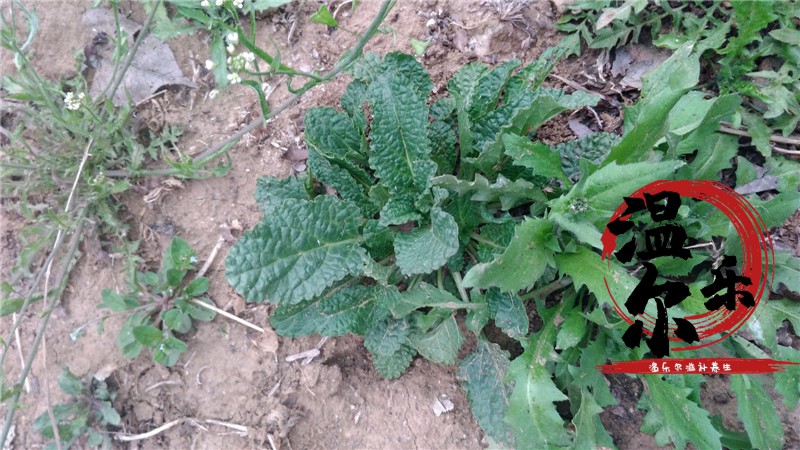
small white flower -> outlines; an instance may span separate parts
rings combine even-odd
[[[233,0],[233,3],[237,8],[242,9],[243,7],[243,0]]]
[[[211,5],[210,4],[208,0],[202,0],[200,4],[201,6],[202,7],[207,8]]]
[[[195,264],[197,263],[197,259],[196,256],[191,256],[189,259],[189,263],[191,264]]]
[[[227,43],[235,45],[239,43],[239,38],[237,33],[234,32],[230,33],[226,36]]]
[[[250,71],[254,70],[254,66],[255,56],[252,52],[244,52],[240,54],[240,56],[244,61],[244,66],[245,70],[250,70]]]
[[[215,5],[218,6],[222,6],[222,5],[224,2],[224,0],[215,0]]]
[[[208,94],[209,99],[213,99],[212,100],[219,94],[219,91],[216,89],[212,89]]]
[[[229,44],[226,48],[228,53],[230,54],[234,53],[235,49],[235,46],[233,44]]]
[[[270,93],[272,90],[272,86],[268,83],[264,82],[266,83],[262,83],[261,88],[265,95]]]
[[[241,82],[241,79],[239,75],[235,73],[229,73],[227,76],[228,81],[233,85],[233,84],[237,84]]]
[[[205,63],[205,68],[208,70],[213,70],[216,66],[216,64],[211,60],[206,60]]]
[[[65,107],[70,110],[77,110],[81,108],[82,102],[86,95],[82,92],[75,96],[74,92],[67,92],[64,99]]]

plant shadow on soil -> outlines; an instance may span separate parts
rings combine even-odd
[[[53,404],[65,399],[54,381],[65,364],[78,376],[113,367],[109,381],[120,393],[114,404],[122,416],[124,433],[143,433],[178,418],[195,418],[209,431],[185,423],[151,438],[130,444],[131,448],[269,448],[269,434],[278,449],[334,448],[483,448],[487,443],[455,378],[455,369],[420,359],[398,380],[383,380],[377,375],[359,337],[349,336],[330,339],[311,363],[285,362],[285,357],[314,347],[320,338],[280,339],[277,353],[265,352],[254,334],[222,317],[196,327],[186,339],[190,348],[173,368],[161,367],[144,354],[131,362],[123,359],[114,342],[122,318],[108,318],[102,336],[95,331],[102,288],[124,289],[123,264],[94,247],[88,238],[66,294],[47,331],[47,371],[40,356],[33,368],[33,392],[23,397],[25,407],[17,412],[15,448],[38,448],[45,442],[31,427],[32,420],[47,409],[44,392],[48,383]],[[261,217],[252,197],[257,176],[291,176],[294,163],[284,158],[284,150],[302,145],[302,117],[307,108],[318,105],[336,106],[348,79],[343,76],[308,93],[298,104],[243,140],[231,151],[234,167],[225,177],[185,183],[185,188],[172,190],[151,204],[143,199],[156,185],[146,182],[122,197],[125,218],[131,225],[131,238],[141,240],[140,254],[149,265],[155,265],[174,234],[184,238],[204,261],[219,237],[219,225],[251,228]],[[492,63],[516,57],[528,63],[560,37],[547,26],[555,14],[547,2],[536,3],[527,13],[536,30],[536,43],[523,51],[519,44],[527,35],[491,13],[481,14],[466,0],[426,0],[418,2],[399,2],[383,25],[400,33],[379,35],[366,47],[370,52],[412,51],[405,35],[419,39],[435,36],[422,61],[431,74],[438,93],[444,91],[444,82],[460,65],[475,60]],[[204,81],[195,92],[171,90],[162,95],[157,110],[159,122],[184,126],[186,131],[178,146],[189,155],[197,154],[233,133],[256,116],[259,104],[249,90],[237,85],[212,100],[206,97],[212,83]],[[279,45],[284,62],[307,71],[330,66],[356,39],[343,30],[330,30],[307,21],[318,5],[301,0],[284,9],[296,14],[298,22],[291,46],[286,43],[287,29],[266,15],[257,24],[258,43],[271,38]],[[74,70],[73,53],[92,39],[80,24],[80,15],[90,7],[89,2],[65,0],[54,9],[45,1],[36,10],[42,27],[36,40],[34,64],[48,77],[57,78]],[[643,412],[635,408],[642,385],[635,378],[610,379],[621,405],[604,411],[604,422],[620,448],[655,448],[653,438],[639,431]],[[210,295],[217,305],[261,326],[268,326],[268,305],[246,305],[227,283],[224,276],[225,246],[209,270]],[[203,33],[168,42],[185,74],[191,74],[209,56]],[[3,213],[2,270],[7,274],[20,248],[15,236],[23,220],[8,211]],[[370,22],[381,2],[362,2],[356,13],[338,17],[344,29],[361,30]],[[575,138],[560,117],[542,130],[544,139],[554,143]],[[454,403],[454,410],[436,417],[431,404],[444,395]],[[237,436],[234,430],[204,422],[208,418],[247,426],[248,437]],[[21,330],[23,350],[30,348],[36,320],[27,320]],[[144,15],[137,4],[122,2],[123,13],[141,24]],[[448,16],[465,26],[441,28],[429,18]],[[728,389],[714,380],[707,390],[712,401]],[[574,64],[560,65],[555,71],[565,78],[583,66]],[[15,378],[19,370],[17,358],[9,357],[7,375]],[[271,96],[274,105],[290,96],[282,86]],[[787,442],[798,442],[797,433],[786,418]],[[69,333],[86,324],[84,336],[72,341]],[[735,400],[719,403],[735,416]],[[11,321],[4,317],[1,328],[7,329]]]

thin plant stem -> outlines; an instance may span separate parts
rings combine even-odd
[[[161,0],[155,2],[152,10],[139,32],[138,36],[130,50],[126,59],[118,76],[114,79],[109,93],[109,88],[107,87],[100,96],[98,96],[96,101],[102,101],[102,99],[108,93],[108,95],[113,98],[124,78],[128,69],[132,63],[140,46],[149,34],[150,27],[154,19],[154,17],[161,3]]]
[[[467,303],[471,302],[470,301],[469,297],[463,285],[463,280],[459,272],[455,271],[451,271],[451,275],[455,283],[460,296],[463,302]]]
[[[523,300],[527,300],[536,298],[545,297],[559,290],[572,284],[573,282],[571,278],[565,276],[546,285],[534,290],[528,292],[519,297]]]
[[[236,142],[244,136],[265,123],[296,103],[302,96],[306,92],[318,84],[329,81],[357,60],[367,43],[377,31],[380,25],[396,2],[396,0],[385,0],[378,13],[360,39],[347,56],[339,61],[330,71],[320,77],[322,81],[309,81],[292,96],[282,104],[265,116],[259,117],[225,140],[195,157],[192,162],[194,166],[199,166],[207,163],[222,155]],[[110,170],[103,172],[106,176],[116,178],[125,178],[133,176],[166,176],[180,174],[176,168],[145,170],[132,172],[128,170]]]
[[[44,312],[30,351],[17,381],[17,385],[23,384],[29,374],[41,343],[52,312],[61,296],[55,294],[51,299]],[[66,277],[70,264],[67,263],[74,257],[81,239],[86,217],[86,210],[83,209],[78,220],[78,223],[72,236],[66,256],[65,263],[61,272],[60,277]],[[22,390],[18,389],[7,402],[8,410],[0,437],[0,441],[5,442],[9,431],[12,424]]]

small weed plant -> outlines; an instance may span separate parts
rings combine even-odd
[[[103,300],[99,307],[108,309],[115,313],[123,313],[129,315],[118,334],[117,343],[125,357],[131,359],[137,357],[145,347],[152,354],[153,360],[167,367],[174,365],[188,346],[174,334],[187,334],[191,329],[193,320],[208,322],[215,317],[215,312],[198,305],[199,302],[212,303],[205,295],[210,284],[206,277],[196,277],[188,281],[187,277],[195,268],[197,261],[195,253],[183,239],[175,237],[164,253],[158,272],[135,272],[131,278],[128,292],[118,294],[109,289],[103,290],[102,295]]]
[[[82,380],[65,368],[58,378],[58,384],[61,390],[70,396],[68,403],[52,406],[52,419],[48,411],[37,417],[33,424],[34,428],[42,433],[47,439],[55,439],[60,438],[60,445],[50,441],[44,448],[48,450],[67,449],[72,447],[111,448],[111,440],[108,431],[109,427],[115,427],[120,425],[121,417],[111,404],[117,394],[110,389],[104,381],[100,381],[91,375]],[[54,419],[58,430],[57,435],[53,427],[52,421]]]
[[[438,363],[458,366],[457,373],[479,424],[493,442],[520,449],[613,447],[598,413],[617,402],[597,365],[610,360],[643,359],[646,347],[628,348],[621,339],[627,325],[610,307],[604,275],[617,280],[615,296],[625,298],[638,283],[634,271],[600,259],[601,231],[624,196],[652,181],[662,179],[720,179],[722,170],[731,169],[738,147],[735,137],[717,133],[719,119],[735,116],[741,100],[736,95],[708,98],[697,90],[701,55],[685,44],[665,64],[645,78],[641,101],[625,110],[624,135],[598,133],[550,147],[537,139],[537,129],[560,113],[596,104],[600,98],[580,91],[572,93],[540,86],[554,64],[577,44],[572,36],[525,67],[514,59],[492,68],[477,62],[461,67],[447,83],[447,93],[432,100],[430,76],[412,56],[400,53],[368,54],[352,68],[353,80],[343,93],[339,107],[312,107],[305,116],[305,141],[309,149],[308,174],[281,180],[269,177],[258,178],[255,199],[265,216],[233,246],[226,260],[226,279],[248,301],[274,304],[269,323],[283,336],[360,334],[378,373],[387,378],[400,377],[417,355]],[[792,409],[799,399],[796,365],[770,380],[756,376],[731,377],[746,435],[728,430],[698,403],[702,377],[664,376],[640,377],[646,388],[638,406],[647,412],[642,430],[655,435],[657,444],[717,448],[737,442],[745,447],[781,448],[782,428],[766,389],[772,385]],[[714,242],[698,247],[698,257],[675,263],[670,275],[696,274],[695,290],[711,281],[706,260],[742,253],[734,230],[721,214],[701,205],[680,210],[680,219],[693,236],[691,244]],[[770,352],[790,361],[800,361],[797,350],[777,343],[774,335],[785,319],[800,327],[800,306],[786,300],[767,301],[752,342],[737,336],[716,346],[726,354],[752,357]],[[767,200],[750,196],[769,226],[779,225],[797,208],[800,165],[790,160],[768,159],[764,166],[778,178],[778,194]],[[779,252],[775,280],[796,290],[797,261]],[[680,305],[688,315],[697,309],[698,298]],[[682,356],[711,356],[705,347]],[[756,169],[742,172],[741,183],[756,176]],[[325,196],[323,185],[336,192]]]

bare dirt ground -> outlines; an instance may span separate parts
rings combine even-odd
[[[24,407],[17,413],[15,449],[40,449],[46,441],[30,427],[33,419],[46,410],[46,386],[54,404],[65,398],[54,383],[64,364],[78,375],[114,368],[109,381],[120,393],[114,404],[123,419],[122,432],[142,433],[179,418],[194,418],[208,428],[207,432],[187,422],[154,437],[129,444],[114,444],[126,448],[270,448],[270,436],[278,449],[348,448],[395,449],[478,449],[487,444],[455,379],[455,369],[420,359],[399,380],[383,380],[377,375],[359,337],[332,338],[322,346],[322,355],[306,365],[285,362],[285,357],[317,346],[319,336],[297,339],[279,338],[277,352],[265,351],[265,343],[241,326],[219,317],[211,323],[197,326],[186,340],[190,348],[174,368],[164,368],[143,355],[132,361],[124,360],[114,342],[122,318],[110,318],[99,336],[94,326],[102,313],[97,310],[102,288],[124,289],[123,263],[98,256],[87,243],[65,296],[47,332],[47,365],[41,354],[33,367],[33,392],[23,397]],[[152,204],[143,200],[155,185],[143,185],[123,197],[126,218],[131,224],[130,238],[142,241],[140,255],[153,267],[174,234],[184,238],[204,260],[218,239],[220,225],[239,225],[248,230],[261,218],[253,199],[256,178],[263,175],[291,176],[297,162],[284,158],[284,152],[302,147],[302,118],[307,107],[336,104],[348,81],[345,75],[308,93],[299,103],[239,143],[230,153],[235,166],[225,177],[185,183],[185,188],[172,190]],[[366,47],[371,52],[412,51],[407,38],[434,38],[423,59],[438,89],[460,65],[475,60],[494,63],[517,57],[527,63],[560,38],[550,25],[557,15],[548,1],[535,3],[525,13],[533,35],[464,0],[399,1],[384,25],[398,33],[379,35]],[[197,154],[227,137],[257,116],[257,99],[244,87],[234,86],[212,100],[205,95],[215,86],[201,71],[198,88],[191,96],[177,90],[168,91],[151,109],[160,122],[186,127],[180,146],[189,155]],[[307,17],[319,7],[319,2],[299,0],[275,13],[265,14],[257,26],[258,42],[267,42],[268,37],[279,45],[284,61],[305,71],[330,67],[356,39],[348,33],[311,23]],[[91,1],[32,1],[42,27],[35,44],[35,65],[47,76],[55,79],[75,69],[73,53],[91,41],[92,33],[81,26],[80,17]],[[611,380],[621,404],[604,412],[602,418],[620,448],[655,448],[653,438],[638,431],[644,413],[635,407],[642,386],[634,379]],[[263,327],[268,327],[269,306],[245,304],[224,278],[225,246],[209,269],[210,295],[217,305]],[[168,42],[187,78],[208,58],[208,45],[202,33]],[[2,269],[7,273],[19,248],[14,235],[22,223],[19,217],[3,213]],[[381,4],[376,0],[365,0],[354,13],[338,16],[343,29],[364,30]],[[704,401],[733,414],[736,400],[724,396],[727,385],[713,382]],[[543,130],[544,138],[555,143],[576,137],[560,120]],[[291,43],[287,43],[287,27],[271,19],[285,11],[297,15],[297,26]],[[566,78],[594,61],[589,58],[560,65],[555,72]],[[431,408],[435,398],[448,397],[455,409],[437,417]],[[236,435],[235,430],[202,422],[208,418],[247,426],[248,436]],[[141,7],[133,2],[122,2],[122,14],[142,23]],[[30,348],[36,320],[28,320],[22,330],[22,348]],[[787,415],[787,442],[798,442],[796,411],[793,424]],[[6,376],[15,377],[19,369],[17,358],[9,358]],[[275,105],[289,95],[279,87],[269,100]],[[462,26],[441,27],[436,19],[447,16]],[[87,323],[85,335],[73,341],[69,334]],[[522,42],[532,36],[531,45],[524,49]],[[0,323],[5,330],[10,322],[6,317]]]

